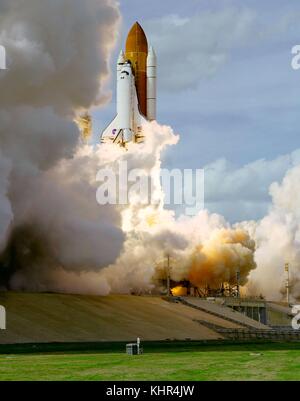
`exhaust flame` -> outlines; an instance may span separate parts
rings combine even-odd
[[[186,288],[185,288],[181,286],[177,286],[173,288],[172,289],[171,291],[173,296],[186,296],[187,294]]]

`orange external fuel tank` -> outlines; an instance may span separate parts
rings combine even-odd
[[[135,81],[138,99],[139,100],[140,112],[145,116],[147,116],[147,67],[148,45],[146,36],[141,26],[136,22],[132,27],[128,35],[126,42],[126,46],[125,55],[126,59],[130,61],[132,65],[133,71],[135,77]]]

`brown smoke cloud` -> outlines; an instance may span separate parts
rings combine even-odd
[[[211,237],[202,244],[196,247],[188,262],[187,268],[189,272],[188,279],[196,286],[203,287],[208,284],[213,288],[218,288],[221,283],[227,283],[232,285],[236,284],[237,278],[237,271],[240,271],[240,284],[245,286],[250,271],[256,268],[254,257],[255,242],[250,238],[247,232],[237,229],[222,229],[212,233]]]

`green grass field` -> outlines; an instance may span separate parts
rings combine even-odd
[[[173,344],[167,347],[160,345],[149,344],[148,351],[146,343],[144,356],[127,356],[116,347],[110,351],[104,348],[93,351],[77,351],[37,353],[4,353],[0,354],[0,380],[110,380],[250,380],[300,380],[300,344],[292,344],[204,345],[199,346],[195,344],[187,345]]]

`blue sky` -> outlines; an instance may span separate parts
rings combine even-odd
[[[112,68],[115,69],[116,57],[124,43],[129,28],[137,19],[144,28],[149,40],[156,48],[159,69],[158,104],[158,119],[160,123],[170,125],[181,138],[178,145],[169,149],[164,158],[164,166],[175,168],[206,168],[206,205],[209,210],[222,213],[231,221],[261,218],[266,212],[270,202],[268,187],[274,181],[281,181],[286,171],[299,159],[292,156],[292,152],[300,148],[299,124],[300,94],[300,72],[291,69],[291,48],[300,42],[300,3],[293,0],[282,1],[230,0],[166,0],[162,1],[122,0],[120,4],[123,20],[119,44],[112,60]],[[210,171],[218,172],[217,182],[222,182],[234,173],[241,177],[245,188],[251,189],[251,201],[240,193],[241,187],[235,195],[235,186],[228,188],[228,194],[224,193],[221,201],[216,184],[216,174],[210,175]],[[113,98],[111,103],[95,114],[96,129],[100,131],[115,115],[115,102]],[[115,92],[115,78],[113,73],[109,87]],[[249,172],[256,171],[255,179]],[[261,158],[265,171],[261,171]]]

